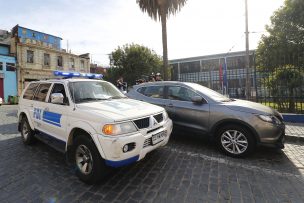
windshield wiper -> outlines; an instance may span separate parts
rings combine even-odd
[[[224,99],[226,100],[221,100],[221,102],[227,102],[236,101],[233,99]]]
[[[129,98],[125,96],[124,97],[120,96],[113,96],[108,98],[109,99],[118,99]]]
[[[108,100],[104,98],[82,98],[78,100],[77,103],[84,102],[93,101],[104,100]]]

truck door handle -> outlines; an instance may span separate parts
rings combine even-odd
[[[173,104],[168,104],[168,107],[173,107]]]

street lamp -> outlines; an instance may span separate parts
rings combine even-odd
[[[248,22],[248,0],[245,0],[245,32],[246,38],[245,36],[246,48],[246,54],[245,58],[246,70],[246,99],[249,100],[251,95],[251,88],[249,70],[250,65],[249,52],[249,39]]]

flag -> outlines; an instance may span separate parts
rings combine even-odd
[[[227,73],[227,62],[226,58],[225,58],[223,66],[223,89],[226,91],[223,93],[228,94],[228,88]]]
[[[224,61],[223,68],[223,86],[227,88],[227,66],[225,62]]]
[[[220,61],[220,58],[219,61],[219,77],[220,87],[223,92],[223,69],[222,65]]]
[[[223,82],[223,73],[222,64],[220,64],[219,67],[219,79],[221,85]]]

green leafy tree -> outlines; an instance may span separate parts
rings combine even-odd
[[[284,110],[288,109],[289,112],[295,112],[296,107],[295,104],[295,99],[294,99],[297,92],[301,91],[301,89],[299,85],[303,79],[303,75],[300,70],[291,65],[287,65],[280,68],[276,69],[269,77],[266,81],[266,85],[270,90],[272,95],[279,95],[281,96],[276,99],[276,103],[278,104],[279,110]],[[287,100],[284,98],[288,98],[287,102],[284,102]]]
[[[167,39],[167,29],[166,25],[169,15],[174,15],[186,4],[187,0],[137,0],[137,2],[140,8],[143,12],[146,12],[154,21],[160,20],[162,25],[162,32],[163,54],[163,70],[164,80],[168,80],[168,60]]]
[[[256,62],[260,69],[271,70],[284,65],[290,64],[296,66],[296,67],[303,66],[304,62],[304,0],[285,0],[284,5],[279,9],[275,12],[271,18],[271,25],[266,26],[266,29],[269,35],[263,35],[259,43],[256,53]]]
[[[127,44],[121,47],[120,46],[111,53],[110,58],[111,62],[111,66],[108,71],[108,75],[106,79],[114,83],[121,75],[127,83],[131,85],[134,84],[136,80],[142,78],[142,76],[149,75],[153,72],[155,73],[161,71],[162,62],[161,57],[157,55],[154,51],[144,46],[139,45],[135,44]]]
[[[263,35],[259,43],[256,53],[256,64],[259,71],[266,73],[270,76],[262,79],[265,81],[263,83],[270,91],[280,109],[288,109],[289,112],[295,112],[296,109],[294,97],[297,95],[302,94],[301,87],[303,79],[304,53],[304,0],[285,0],[284,5],[275,12],[271,18],[271,24],[266,26],[267,35]]]

